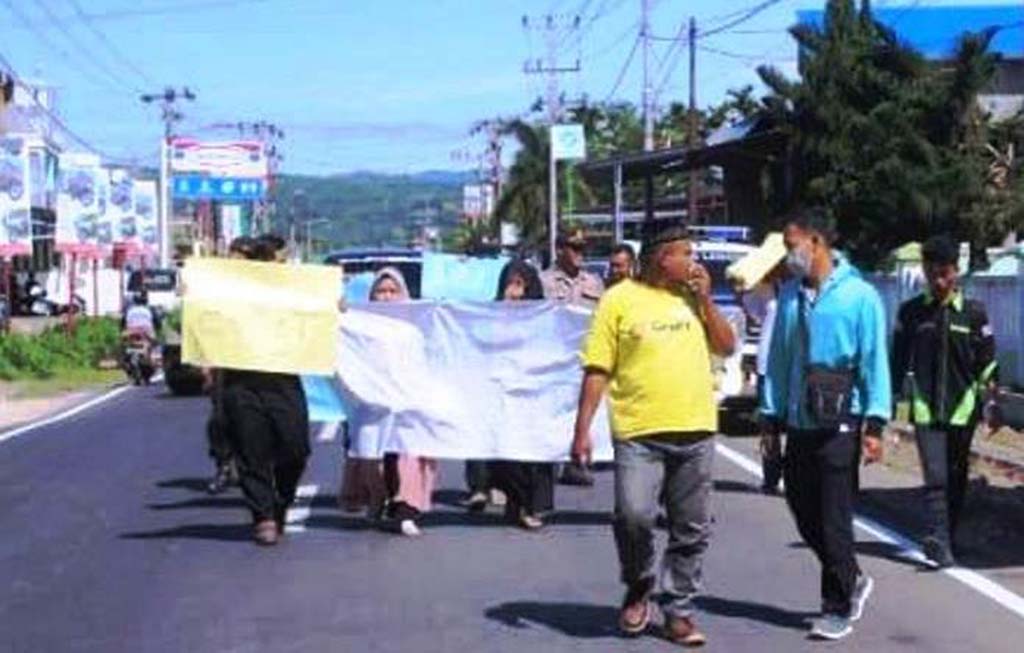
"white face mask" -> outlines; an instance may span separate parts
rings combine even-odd
[[[801,247],[796,247],[787,254],[786,263],[787,267],[793,276],[801,280],[806,278],[810,275],[812,266],[812,256],[809,250]]]

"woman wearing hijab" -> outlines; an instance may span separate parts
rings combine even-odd
[[[539,530],[544,526],[543,514],[553,509],[555,470],[554,464],[512,461],[495,461],[490,464],[492,483],[507,495],[506,518],[527,530]],[[542,284],[537,270],[525,261],[516,260],[507,264],[500,272],[496,301],[544,300]]]
[[[379,461],[357,461],[354,475],[356,486],[352,492],[342,491],[343,504],[349,497],[360,501],[364,496],[373,510],[377,510],[377,500],[383,505],[382,496],[387,498],[387,517],[397,523],[398,529],[404,535],[412,537],[422,534],[417,522],[422,513],[429,510],[437,475],[437,460],[403,453],[399,454],[385,454],[383,462],[383,475],[381,479]],[[410,296],[404,276],[397,268],[385,267],[377,272],[370,291],[370,301],[383,302],[400,302],[409,300]],[[355,423],[353,439],[358,442],[361,428]],[[346,469],[347,476],[351,470]]]

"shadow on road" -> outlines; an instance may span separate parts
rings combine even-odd
[[[713,615],[732,618],[745,619],[783,628],[802,631],[806,629],[808,620],[817,615],[812,612],[796,612],[775,606],[746,601],[709,596],[704,596],[696,598],[696,604],[702,611]]]
[[[729,480],[716,479],[713,484],[714,492],[745,494],[754,494],[759,495],[763,494],[759,485]]]
[[[534,627],[541,627],[556,631],[570,637],[582,639],[621,638],[617,626],[618,612],[613,606],[570,603],[551,603],[527,601],[519,601],[500,604],[485,611],[485,617],[512,628],[523,629]]]
[[[184,489],[195,492],[207,494],[207,486],[209,482],[209,478],[195,478],[189,477],[187,478],[179,478],[166,480],[156,483],[157,487],[165,489]]]
[[[125,533],[120,535],[118,539],[129,540],[190,539],[222,541],[227,542],[238,542],[251,540],[252,536],[251,526],[244,523],[226,525],[220,524],[196,524],[151,531]]]
[[[976,569],[995,569],[1024,566],[1024,487],[1010,487],[991,485],[980,479],[973,479],[969,487],[960,527],[957,536],[957,559],[963,566]],[[862,490],[858,505],[858,512],[887,524],[899,524],[899,530],[919,542],[925,533],[923,500],[920,488],[907,487],[903,488],[876,488]]]

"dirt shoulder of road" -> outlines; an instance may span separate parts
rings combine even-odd
[[[1024,470],[1024,434],[1006,428],[990,435],[980,428],[974,440],[968,493],[957,538],[960,562],[966,566],[979,569],[1024,568],[1024,477],[1018,470]],[[865,468],[862,475],[861,510],[886,522],[896,524],[919,539],[926,533],[923,515],[922,476],[916,443],[912,432],[904,429],[890,429],[887,439],[885,464],[878,468]],[[1024,590],[1024,583],[1020,583],[1016,590]],[[1010,462],[1010,467],[999,463]]]
[[[37,420],[47,418],[91,399],[124,382],[124,374],[119,370],[77,370],[50,379],[15,381],[0,381],[0,432]]]

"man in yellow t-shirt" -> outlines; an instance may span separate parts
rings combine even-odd
[[[584,374],[572,449],[573,460],[588,462],[591,454],[590,425],[606,389],[609,393],[615,454],[615,504],[614,533],[626,590],[618,625],[629,635],[645,631],[651,614],[650,597],[654,589],[654,527],[660,492],[665,495],[669,532],[661,587],[668,639],[683,645],[701,645],[705,639],[694,624],[692,601],[701,586],[702,556],[708,545],[710,526],[709,503],[717,412],[714,399],[711,354],[727,356],[736,348],[735,332],[711,300],[709,273],[693,259],[693,242],[685,226],[663,226],[644,240],[640,279],[622,281],[604,294],[597,308],[582,354]]]

